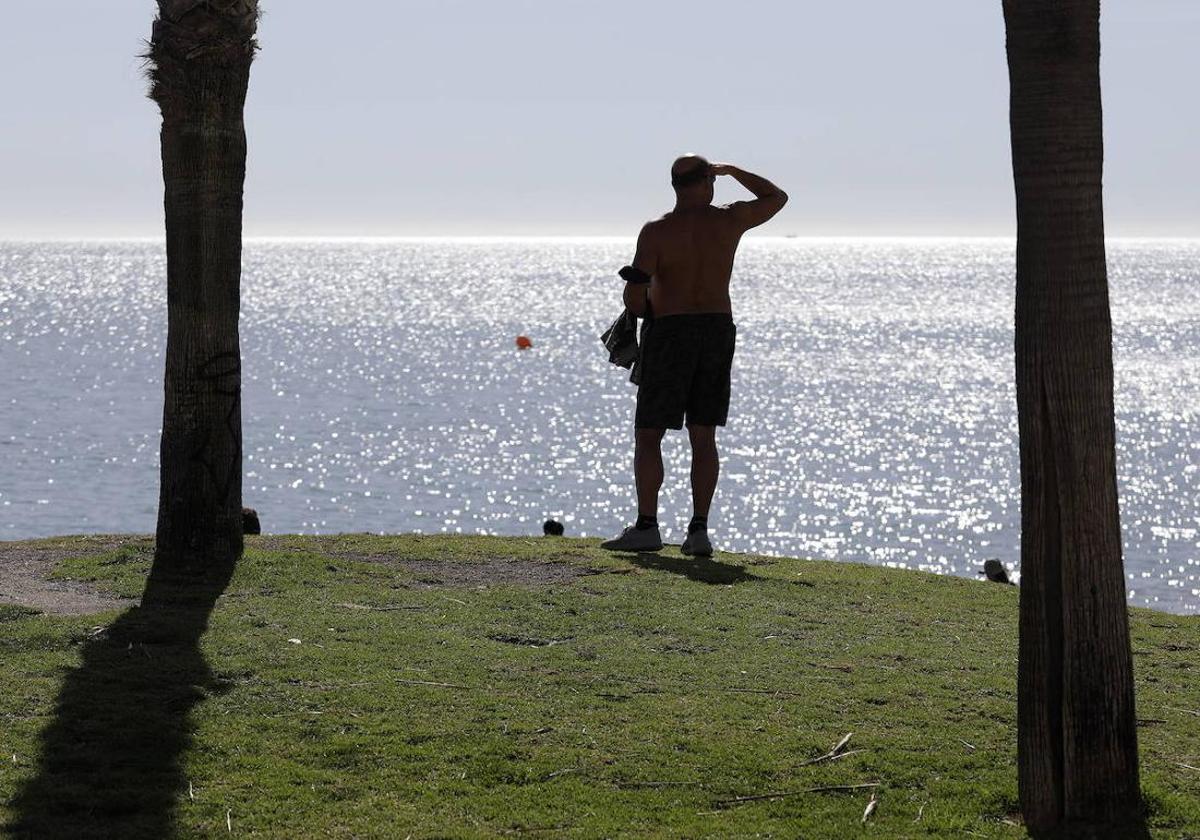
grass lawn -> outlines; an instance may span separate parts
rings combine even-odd
[[[670,548],[657,555],[610,556],[592,540],[406,536],[250,537],[245,558],[212,611],[126,609],[99,615],[54,617],[0,605],[0,823],[16,836],[65,837],[554,837],[1023,837],[1015,788],[1016,587],[855,565],[721,554],[713,561],[691,561]],[[1143,781],[1154,837],[1200,838],[1200,619],[1134,609],[1132,614]],[[55,575],[128,597],[140,595],[149,564],[151,541],[131,536],[125,545],[61,561]],[[814,764],[850,732],[843,757]],[[878,804],[866,824],[862,815],[874,791]]]

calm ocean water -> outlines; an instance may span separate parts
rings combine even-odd
[[[609,536],[627,523],[634,508],[630,472],[634,388],[607,362],[597,336],[620,308],[616,269],[630,258],[629,241],[582,240],[256,241],[246,247],[243,292],[245,497],[271,532],[401,531],[538,534],[546,517],[563,520],[569,536]],[[731,423],[720,437],[724,469],[710,524],[719,548],[851,560],[973,576],[987,557],[1017,562],[1019,503],[1012,356],[1012,244],[1003,240],[760,240],[744,244],[732,284],[739,332]],[[148,532],[154,530],[165,316],[165,263],[161,242],[0,243],[0,540],[84,532]],[[1130,602],[1180,612],[1200,612],[1200,241],[1117,241],[1109,246],[1115,337],[1120,488]],[[685,435],[666,440],[667,477],[659,513],[668,541],[679,541],[690,512]],[[533,350],[515,349],[518,333],[532,337]]]

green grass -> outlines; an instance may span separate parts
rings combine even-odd
[[[20,825],[32,836],[160,836],[328,837],[663,836],[704,837],[1020,837],[1015,762],[1016,588],[856,565],[725,555],[705,564],[683,559],[670,548],[659,557],[613,557],[589,540],[350,536],[254,540],[198,642],[199,624],[137,611],[58,619],[0,606],[0,824]],[[1155,838],[1200,836],[1200,770],[1200,728],[1200,619],[1132,609],[1143,783]],[[543,585],[430,588],[421,579],[497,558],[570,564],[592,573]],[[150,544],[132,543],[108,554],[63,561],[56,575],[136,596],[148,569]],[[860,821],[871,791],[805,793],[732,805],[736,797],[878,781],[878,807],[868,825]],[[851,731],[853,756],[805,767]],[[391,561],[431,561],[415,572]]]

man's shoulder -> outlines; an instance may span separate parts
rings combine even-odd
[[[639,234],[639,242],[645,245],[650,245],[656,243],[661,240],[669,224],[669,218],[670,214],[666,214],[656,219],[652,219],[644,223]]]

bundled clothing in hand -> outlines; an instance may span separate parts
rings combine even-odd
[[[641,376],[640,359],[641,355],[638,339],[637,316],[627,308],[623,308],[621,313],[601,336],[601,340],[609,353],[609,361],[617,366],[631,369],[630,381],[639,385]],[[625,266],[617,274],[628,283],[648,284],[651,278],[643,272],[631,266]],[[649,316],[649,302],[647,298],[647,312],[642,328],[644,332]]]

